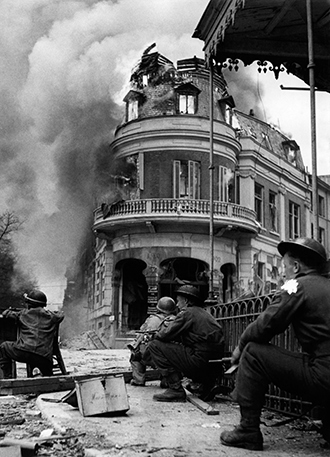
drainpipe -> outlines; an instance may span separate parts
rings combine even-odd
[[[217,303],[214,296],[214,184],[214,176],[213,153],[213,128],[214,118],[213,95],[213,59],[211,55],[209,62],[209,98],[210,132],[210,136],[209,143],[210,141],[209,158],[209,197],[210,209],[209,232],[210,267],[209,288],[207,303],[210,306],[213,302]]]
[[[319,238],[319,228],[318,205],[318,194],[317,171],[317,162],[316,139],[316,125],[315,118],[316,120],[315,107],[315,79],[314,70],[315,66],[314,59],[313,41],[312,18],[311,0],[306,0],[307,23],[308,43],[308,60],[310,95],[311,125],[311,141],[312,163],[312,196],[313,212],[312,216],[313,224],[313,236],[317,241]]]

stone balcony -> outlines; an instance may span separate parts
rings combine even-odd
[[[192,227],[192,222],[195,227],[200,226],[208,226],[210,222],[210,202],[207,200],[194,200],[163,198],[158,199],[150,199],[122,201],[112,205],[108,205],[104,204],[95,210],[94,215],[94,223],[93,227],[94,231],[108,233],[130,227],[130,231],[133,225],[143,225],[147,227],[153,232],[157,231],[154,227],[159,227],[176,224],[180,224],[184,230],[183,224]],[[256,219],[255,211],[245,207],[232,203],[215,201],[214,204],[213,216],[214,234],[223,228],[237,229],[254,234],[258,233],[260,227]]]

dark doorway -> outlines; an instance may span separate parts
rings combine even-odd
[[[138,330],[147,317],[147,311],[148,307],[147,300],[147,295],[148,289],[146,279],[143,273],[142,273],[146,266],[145,262],[135,259],[126,260],[122,267],[122,299],[121,322],[121,331],[130,330]]]
[[[222,285],[223,295],[222,299],[224,304],[225,303],[230,301],[235,297],[234,292],[235,294],[234,288],[235,284],[236,272],[236,267],[234,264],[230,263],[226,263],[221,266],[220,270],[223,275]]]
[[[190,284],[198,288],[204,301],[206,300],[208,293],[208,265],[203,261],[196,259],[184,257],[174,258],[167,259],[161,263],[160,267],[159,290],[159,296],[169,296],[175,299],[176,297],[175,292],[181,285]]]

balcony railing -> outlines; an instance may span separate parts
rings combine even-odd
[[[269,295],[254,297],[244,300],[235,301],[231,303],[221,304],[210,307],[209,311],[219,322],[222,326],[224,332],[225,342],[225,355],[229,356],[237,345],[240,337],[247,325],[256,319],[261,312],[270,304],[274,294]],[[283,413],[297,415],[306,414],[311,408],[312,404],[298,396],[293,395],[282,390],[271,384],[266,397],[265,407]],[[271,343],[292,351],[300,351],[299,345],[290,326],[285,332],[276,336]],[[228,387],[225,380],[224,381],[224,387]]]
[[[209,218],[210,212],[210,202],[207,200],[167,199],[148,199],[138,200],[121,201],[111,205],[103,205],[95,211],[95,221],[96,223],[106,219],[111,220],[126,217],[126,218],[139,216],[152,217],[181,216],[199,218]],[[216,201],[214,204],[214,220],[225,219],[232,220],[234,224],[235,219],[239,223],[248,225],[250,229],[257,230],[256,215],[253,210],[233,203]]]

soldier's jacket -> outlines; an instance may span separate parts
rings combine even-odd
[[[149,316],[146,320],[140,327],[140,332],[146,332],[138,335],[135,339],[128,347],[133,350],[139,350],[141,344],[148,342],[148,340],[152,339],[152,334],[148,334],[148,332],[152,332],[168,326],[171,321],[177,317],[173,314],[167,315],[163,313],[157,313]]]
[[[59,313],[52,312],[42,307],[35,307],[37,308],[23,309],[19,311],[15,311],[8,309],[3,312],[3,316],[7,318],[12,318],[16,320],[19,329],[16,347],[22,350],[35,353],[51,360],[53,351],[53,341],[57,325],[64,319],[63,313],[57,312]]]
[[[251,341],[263,343],[268,342],[276,335],[281,333],[291,324],[303,351],[313,356],[329,356],[329,370],[330,368],[330,281],[313,271],[303,274],[301,274],[286,282],[275,296],[271,304],[259,315],[257,319],[248,326],[240,338],[239,347],[241,351],[247,343]]]
[[[222,354],[224,341],[223,332],[222,328],[217,322],[214,317],[203,308],[196,306],[192,306],[180,312],[176,317],[175,320],[166,327],[159,330],[156,335],[155,338],[166,341],[177,341],[188,347],[192,348],[197,352]]]

